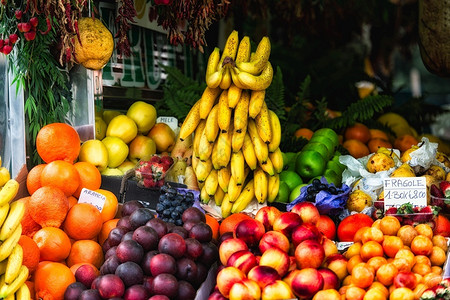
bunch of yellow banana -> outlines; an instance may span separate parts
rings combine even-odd
[[[276,114],[268,108],[265,99],[265,90],[271,83],[273,76],[273,69],[269,61],[270,49],[270,41],[266,36],[261,40],[255,52],[251,53],[250,40],[247,35],[239,41],[237,30],[229,35],[222,55],[219,48],[215,48],[208,60],[206,75],[207,86],[199,100],[194,104],[180,129],[180,139],[184,139],[194,134],[192,164],[201,190],[200,197],[203,203],[213,202],[222,208],[222,217],[242,211],[254,199],[261,203],[274,201],[279,189],[279,174],[283,168],[283,157],[280,149],[281,131],[280,122]]]

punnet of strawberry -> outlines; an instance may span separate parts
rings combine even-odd
[[[445,299],[450,299],[450,278],[446,278],[436,285],[425,290],[420,298],[420,300],[424,300]]]
[[[157,155],[153,155],[149,160],[140,160],[135,168],[135,178],[137,181],[138,186],[146,188],[157,188],[162,187],[165,181],[165,177],[168,171],[173,165],[173,160],[170,156],[166,155],[161,156]]]
[[[431,204],[435,205],[441,208],[442,209],[442,213],[446,214],[450,213],[450,181],[442,180],[444,181],[442,181],[438,183],[433,183],[430,187]]]
[[[436,217],[440,211],[440,207],[432,205],[424,206],[425,207],[414,206],[410,203],[406,203],[398,207],[391,207],[384,211],[384,203],[381,201],[376,201],[374,204],[375,208],[373,218],[378,219],[388,215],[394,216],[400,221],[401,225],[410,225],[415,226],[419,224],[424,223],[428,224],[433,230],[436,225],[435,222]]]

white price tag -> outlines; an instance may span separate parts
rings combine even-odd
[[[161,116],[157,118],[156,122],[159,123],[164,123],[168,125],[175,132],[178,127],[178,122],[177,118],[173,117],[163,116]]]
[[[78,200],[78,203],[88,203],[94,206],[101,212],[104,206],[106,200],[106,196],[100,193],[84,188],[83,188],[80,194],[80,196]]]
[[[427,205],[427,194],[426,177],[393,177],[389,178],[384,178],[384,203],[385,211],[391,207],[398,207],[406,203],[411,203],[414,208],[416,206],[423,207]]]

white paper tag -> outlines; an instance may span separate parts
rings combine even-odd
[[[173,117],[163,116],[161,116],[157,118],[156,122],[159,123],[164,123],[168,125],[174,132],[178,127],[178,122],[177,118]]]
[[[383,183],[384,191],[384,202],[385,210],[391,207],[398,207],[406,203],[411,203],[413,207],[420,206],[418,207],[423,207],[427,205],[427,194],[426,177],[392,177],[390,178],[385,178]]]
[[[94,206],[101,212],[104,206],[106,200],[106,196],[100,193],[84,188],[81,191],[80,196],[78,200],[78,203],[88,203]]]

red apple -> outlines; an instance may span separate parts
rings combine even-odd
[[[295,295],[301,299],[308,298],[312,298],[316,293],[322,289],[324,284],[324,280],[321,274],[314,268],[305,268],[300,270],[294,274],[291,283],[291,288]]]
[[[324,247],[318,242],[314,240],[305,240],[296,247],[295,252],[295,256],[298,269],[310,268],[314,268],[316,269],[320,267],[325,257]]]
[[[295,205],[291,210],[291,212],[298,214],[301,218],[304,224],[305,223],[310,223],[314,225],[316,225],[320,218],[320,214],[318,210],[313,203],[304,201],[306,202],[301,202]]]
[[[409,271],[400,271],[394,278],[394,285],[396,288],[405,287],[414,290],[417,284],[417,280],[416,277],[413,272]]]
[[[295,228],[292,233],[291,238],[292,241],[295,247],[305,240],[315,240],[320,242],[322,238],[322,234],[319,231],[316,226],[308,223],[303,223]]]
[[[247,250],[240,250],[240,251],[233,253],[229,258],[227,262],[227,266],[230,266],[235,267],[242,271],[245,275],[246,274],[254,267],[258,265],[255,255],[251,252]]]
[[[280,249],[284,251],[284,252],[288,252],[290,248],[290,244],[289,240],[285,235],[280,232],[276,231],[267,231],[262,237],[259,243],[259,249],[262,254],[268,249],[271,248],[275,247]]]
[[[260,287],[261,288],[263,288],[267,285],[277,280],[280,280],[281,278],[277,271],[273,268],[268,266],[257,266],[253,268],[252,268],[247,275],[248,279],[250,279],[256,282],[257,282]]]
[[[217,274],[217,285],[218,289],[222,295],[228,298],[229,297],[229,293],[233,285],[237,282],[239,282],[245,278],[245,274],[241,271],[238,269],[234,267],[227,267],[223,269]]]
[[[291,299],[295,297],[289,285],[285,282],[281,280],[277,280],[265,286],[262,291],[262,299]]]
[[[257,245],[264,234],[265,230],[264,225],[260,222],[256,220],[252,219],[246,219],[239,222],[236,226],[234,232],[234,237],[243,240],[249,247]]]
[[[246,278],[242,280],[242,281],[234,283],[229,293],[229,298],[232,299],[260,299],[261,295],[261,289],[257,283],[254,281]]]
[[[333,254],[327,257],[324,264],[325,267],[333,271],[338,277],[341,282],[348,274],[347,264],[348,260],[341,254],[337,253],[338,254]]]
[[[340,281],[337,275],[331,270],[327,268],[319,268],[318,271],[322,276],[324,280],[324,284],[323,289],[339,289],[340,283]]]
[[[261,266],[269,266],[277,270],[278,274],[282,277],[287,273],[290,266],[290,261],[289,257],[287,253],[279,249],[280,248],[273,248],[267,249],[262,255],[259,264]]]
[[[248,246],[247,245],[243,240],[236,238],[231,238],[222,242],[219,247],[219,254],[220,260],[223,265],[227,265],[227,263],[229,258],[232,254],[241,250],[248,250]]]
[[[272,206],[265,206],[261,208],[260,208],[256,214],[254,219],[259,221],[260,222],[264,225],[266,231],[269,231],[273,229],[273,224],[274,222],[278,217],[281,213],[276,207]]]
[[[283,233],[285,236],[290,237],[294,229],[298,226],[302,224],[302,221],[299,215],[292,212],[284,212],[274,221],[273,226],[273,230],[276,231]]]

